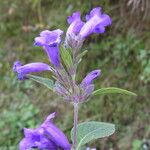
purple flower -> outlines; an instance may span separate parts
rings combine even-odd
[[[34,63],[30,63],[22,66],[21,62],[20,61],[16,61],[13,66],[13,71],[18,73],[18,79],[22,80],[26,79],[26,75],[31,73],[38,72],[47,71],[51,71],[51,67],[48,65],[44,63],[38,62]]]
[[[103,13],[102,12],[100,7],[95,7],[97,8],[92,9],[88,15],[86,15],[86,21],[87,21],[84,25],[80,31],[79,36],[80,34],[81,38],[84,38],[93,33],[104,33],[105,31],[105,27],[111,24],[112,23],[111,19],[107,14]]]
[[[78,12],[73,13],[73,15],[68,17],[68,19],[67,20],[70,25],[67,31],[67,36],[69,33],[69,35],[73,34],[78,35],[79,38],[84,39],[88,36],[93,33],[104,33],[105,31],[106,26],[110,25],[112,21],[111,20],[111,19],[107,14],[103,13],[102,12],[100,7],[95,7],[97,8],[92,9],[88,15],[86,15],[86,21],[88,22],[84,23],[80,18],[80,13]]]
[[[38,46],[42,46],[46,52],[50,60],[50,61],[54,66],[59,67],[60,65],[59,47],[59,45],[61,42],[61,36],[63,33],[64,32],[59,29],[56,30],[51,31],[47,30],[41,32],[39,37],[36,37],[35,40],[34,45]]]
[[[24,134],[25,136],[21,141],[19,145],[19,149],[22,150],[27,150],[32,148],[36,148],[42,150],[58,150],[58,148],[64,149],[65,150],[69,150],[71,149],[71,145],[70,145],[68,140],[66,136],[64,134],[57,126],[53,124],[52,120],[55,116],[55,113],[51,113],[46,119],[43,124],[41,124],[38,128],[34,129],[29,129],[25,128],[24,130]]]

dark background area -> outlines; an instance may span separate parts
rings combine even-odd
[[[91,8],[98,6],[102,6],[104,11],[112,17],[113,21],[112,26],[108,28],[106,33],[102,35],[92,35],[85,41],[83,50],[87,49],[89,51],[80,65],[78,72],[78,76],[79,82],[89,71],[99,68],[102,70],[102,75],[95,81],[96,87],[107,87],[112,86],[127,89],[138,94],[136,98],[123,95],[107,95],[99,97],[95,97],[80,107],[79,114],[79,122],[90,120],[94,120],[115,123],[117,128],[115,135],[105,139],[101,139],[89,144],[88,146],[95,147],[99,150],[140,150],[138,149],[148,150],[141,147],[143,143],[149,142],[150,138],[150,101],[149,103],[150,91],[150,0],[84,0],[80,1],[66,0],[28,0],[24,1],[20,0],[4,0],[0,2],[0,79],[0,150],[16,150],[19,142],[23,136],[22,131],[23,127],[28,127],[33,128],[40,124],[49,113],[56,111],[58,115],[55,121],[58,126],[70,137],[70,131],[72,127],[73,117],[73,109],[71,105],[66,103],[59,97],[41,85],[28,80],[22,82],[17,80],[15,75],[12,71],[12,66],[14,61],[19,59],[25,64],[30,62],[39,61],[43,61],[49,63],[47,57],[41,49],[33,46],[33,41],[40,31],[47,29],[51,30],[59,28],[66,31],[68,26],[66,20],[67,16],[71,15],[73,11],[81,11],[83,17]]]

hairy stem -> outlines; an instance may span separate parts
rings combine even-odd
[[[76,150],[77,144],[77,131],[78,117],[78,103],[74,103],[74,128],[73,141],[73,147],[72,145],[73,150]]]

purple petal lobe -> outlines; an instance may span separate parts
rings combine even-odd
[[[15,63],[13,65],[13,71],[16,72],[17,72],[17,67],[23,66],[22,65],[20,61],[15,61]]]
[[[44,46],[45,44],[45,39],[42,37],[37,37],[36,36],[34,45],[37,46]]]
[[[93,15],[96,15],[100,17],[102,13],[101,8],[102,7],[95,7],[97,8],[93,8],[87,16],[86,14],[86,21],[87,21],[93,17],[95,16]]]
[[[75,21],[80,19],[80,12],[74,12],[71,17],[70,15],[67,19],[68,24],[70,24],[74,22]]]
[[[45,131],[45,132],[50,139],[58,146],[66,150],[70,150],[70,145],[68,140],[64,133],[55,125],[50,121],[51,119],[51,115],[50,117],[49,115],[45,122],[41,125]],[[48,122],[49,117],[50,119],[49,121]]]
[[[15,72],[19,73],[18,74],[18,79],[22,80],[27,78],[25,76],[28,74],[36,72],[48,71],[52,71],[51,70],[50,66],[44,63],[39,62],[26,64],[26,65],[21,66],[21,63],[17,61],[16,61],[13,66],[14,73]]]
[[[93,31],[95,33],[104,33],[105,31],[105,27],[100,25],[97,25]]]
[[[51,113],[49,116],[48,116],[44,122],[47,123],[51,121],[52,121],[53,117],[54,119],[56,115],[56,112]]]
[[[69,16],[67,20],[70,25],[68,29],[66,34],[68,35],[69,34],[70,35],[75,34],[75,35],[79,33],[84,24],[85,23],[81,20],[80,16],[80,12],[76,12],[71,15],[73,16]]]

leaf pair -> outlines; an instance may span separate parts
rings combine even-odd
[[[103,88],[96,90],[92,93],[93,97],[95,95],[112,94],[114,93],[119,94],[124,94],[133,96],[137,96],[136,94],[127,90],[126,90],[119,88],[113,87],[109,87],[107,88]],[[30,78],[30,79],[35,81],[41,84],[42,84],[52,90],[53,90],[54,86],[54,81],[48,78],[45,78],[33,75],[29,75],[26,77]]]

